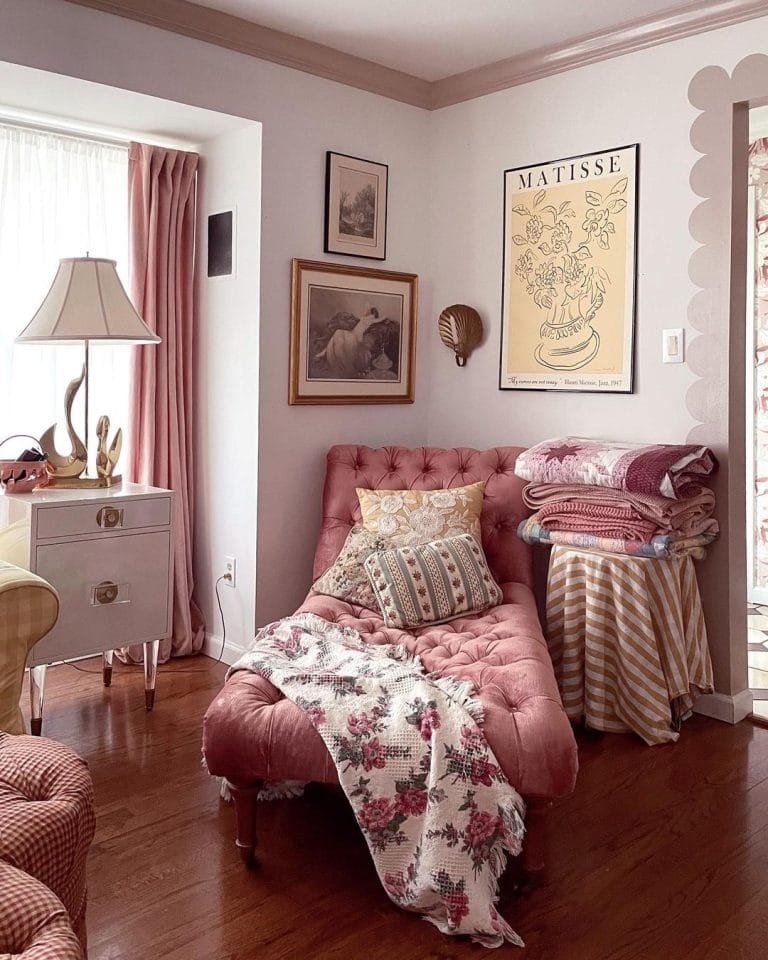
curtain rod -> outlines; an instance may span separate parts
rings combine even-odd
[[[38,122],[32,119],[23,119],[0,112],[0,126],[14,127],[51,134],[71,139],[85,140],[101,144],[127,148],[131,142],[130,138],[120,139],[90,132],[85,130],[80,130],[65,126],[58,126],[53,123]]]
[[[139,141],[173,150],[186,151],[195,151],[199,149],[199,144],[191,141],[187,142],[168,137],[156,136],[139,131],[131,131],[123,135],[114,131],[103,132],[91,129],[86,125],[78,127],[77,122],[58,118],[52,115],[28,113],[5,106],[0,106],[0,125],[14,126],[101,144],[127,148],[132,141]]]

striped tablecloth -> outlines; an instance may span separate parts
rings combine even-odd
[[[661,560],[591,552],[555,545],[550,558],[547,598],[548,639],[565,709],[571,721],[584,720],[589,727],[606,732],[635,731],[648,745],[677,740],[680,721],[687,715],[697,694],[712,692],[712,670],[694,565],[690,557]]]

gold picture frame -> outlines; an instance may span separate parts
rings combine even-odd
[[[346,404],[413,403],[415,394],[415,360],[418,305],[418,277],[414,274],[297,259],[292,264],[289,404]]]

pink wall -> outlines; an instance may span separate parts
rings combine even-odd
[[[661,364],[661,330],[685,325],[694,286],[688,278],[688,261],[695,246],[687,225],[696,202],[688,180],[697,157],[688,136],[696,112],[686,99],[689,80],[702,67],[713,62],[727,68],[768,42],[768,19],[752,21],[544,79],[431,114],[191,40],[51,0],[4,0],[0,57],[260,120],[263,124],[263,234],[260,318],[259,500],[257,620],[282,615],[299,598],[308,579],[325,450],[330,443],[351,441],[482,445],[530,441],[561,433],[619,436],[642,440],[682,441],[696,424],[685,397],[695,378],[689,366]],[[502,221],[502,169],[637,141],[641,142],[639,271],[636,392],[633,396],[559,395],[497,391]],[[289,408],[286,404],[290,257],[322,257],[323,156],[329,148],[390,162],[389,267],[421,274],[421,315],[416,404],[412,407]],[[434,317],[441,307],[460,300],[477,306],[486,320],[487,340],[461,371],[435,334]],[[712,441],[721,448],[727,436],[727,319],[716,317],[710,356],[716,425]],[[747,675],[730,657],[732,639],[716,627],[711,638],[721,689],[736,691]],[[254,425],[242,415],[232,431],[233,443],[252,440]],[[708,562],[713,573],[727,564],[725,546],[719,546]],[[255,387],[251,382],[239,385],[245,399]]]
[[[614,437],[640,441],[683,442],[699,421],[689,410],[688,393],[697,378],[688,364],[666,365],[661,362],[663,328],[688,326],[690,301],[698,288],[689,280],[689,260],[697,245],[689,233],[689,219],[698,202],[688,181],[699,155],[690,142],[691,125],[699,112],[688,102],[688,84],[699,69],[715,62],[730,71],[740,59],[768,42],[768,19],[761,19],[596,64],[441,110],[435,116],[432,142],[432,235],[440,238],[441,250],[433,265],[435,311],[457,300],[477,306],[487,324],[487,338],[464,370],[457,370],[449,351],[434,337],[430,345],[430,399],[428,433],[431,443],[442,444],[459,434],[479,445],[514,442],[526,443],[561,434]],[[636,391],[633,395],[557,394],[497,390],[502,258],[502,169],[637,142],[641,143],[636,348]],[[718,689],[732,695],[746,686],[746,643],[742,634],[732,632],[727,613],[729,572],[734,567],[725,542],[716,545],[701,571]],[[702,320],[713,336],[692,348],[698,374],[707,371],[706,404],[707,428],[697,428],[697,438],[713,445],[726,463],[728,437],[728,315]],[[727,506],[728,477],[725,469],[719,482],[724,510]],[[721,203],[730,202],[730,185],[724,182]],[[728,277],[728,251],[725,233],[722,252]],[[689,343],[697,333],[688,327]]]
[[[261,121],[263,130],[261,263],[248,265],[261,273],[261,297],[232,335],[246,337],[259,327],[259,370],[235,384],[230,417],[219,424],[235,463],[241,446],[258,442],[259,475],[258,494],[257,597],[245,598],[252,611],[251,623],[268,621],[295,607],[310,581],[312,555],[317,527],[325,450],[337,442],[422,443],[426,437],[427,377],[419,378],[415,405],[356,407],[288,407],[287,400],[290,262],[291,257],[342,260],[322,254],[325,150],[330,149],[390,163],[387,268],[421,274],[422,317],[429,317],[430,246],[425,241],[428,196],[425,160],[430,117],[422,110],[131,21],[53,0],[3,0],[0,59],[71,75]],[[208,509],[221,512],[215,498],[242,499],[244,523],[251,522],[255,489],[234,484],[212,491]],[[427,370],[428,337],[420,337],[417,369]],[[259,170],[256,163],[249,172],[258,191]],[[254,392],[258,391],[258,426],[254,414]]]

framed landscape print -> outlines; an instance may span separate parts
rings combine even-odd
[[[500,375],[500,389],[632,393],[635,324],[638,172],[639,145],[634,145],[508,170],[504,174],[504,257]]]
[[[418,290],[418,277],[412,274],[294,259],[292,263],[292,293],[289,404],[411,403],[414,399],[414,372]]]
[[[382,260],[386,259],[388,165],[328,151],[327,156],[326,173],[325,252]]]

